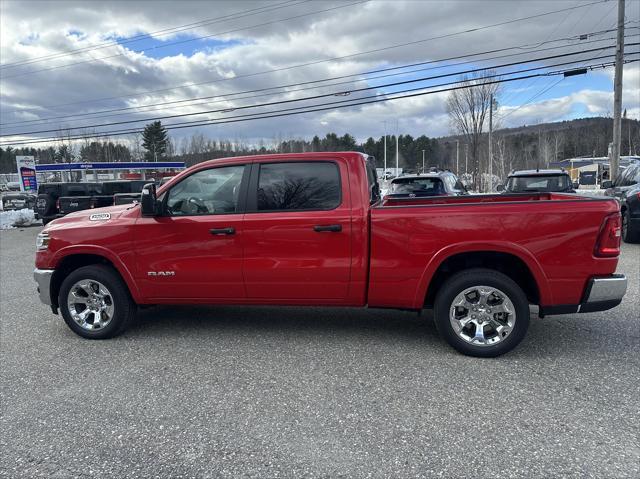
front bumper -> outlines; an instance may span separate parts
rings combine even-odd
[[[50,285],[54,270],[42,269],[34,269],[34,278],[37,284],[37,288],[41,302],[49,306],[52,306],[52,303],[50,293]]]
[[[602,277],[594,277],[590,279],[585,289],[581,303],[576,305],[568,305],[540,306],[540,316],[560,314],[584,313],[609,310],[620,304],[627,290],[627,279],[624,275],[618,274]]]

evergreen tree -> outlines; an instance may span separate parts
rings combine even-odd
[[[168,143],[168,137],[167,130],[162,125],[160,121],[155,121],[145,126],[142,136],[143,140],[142,146],[146,150],[145,157],[148,161],[157,161],[162,158],[167,149]]]

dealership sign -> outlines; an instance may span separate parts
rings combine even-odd
[[[169,169],[185,169],[185,162],[83,162],[81,163],[64,163],[42,164],[37,165],[37,171],[41,172],[48,171],[62,171],[95,170],[146,170]]]
[[[16,160],[17,170],[19,177],[21,191],[30,192],[37,192],[37,187],[36,168],[35,161],[33,156],[16,156]]]

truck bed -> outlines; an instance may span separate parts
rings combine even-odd
[[[461,252],[484,251],[503,253],[517,257],[527,266],[540,286],[539,297],[541,305],[579,304],[589,276],[613,274],[618,259],[594,257],[595,242],[605,217],[620,211],[616,201],[601,197],[589,197],[566,193],[536,193],[531,194],[495,195],[394,199],[379,204],[371,209],[371,241],[370,278],[368,301],[371,306],[398,307],[409,304],[419,308],[424,301],[428,285],[444,259]]]
[[[568,193],[553,193],[528,193],[506,194],[477,195],[457,196],[440,196],[416,198],[391,198],[384,200],[380,206],[384,207],[389,206],[444,205],[475,203],[494,203],[517,202],[544,201],[553,201],[591,199],[591,197],[584,196]]]

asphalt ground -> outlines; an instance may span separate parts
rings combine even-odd
[[[105,341],[88,341],[76,336],[38,300],[32,275],[35,237],[40,227],[0,232],[1,265],[0,310],[1,407],[0,468],[1,477],[469,477],[590,477],[603,478],[640,477],[640,245],[624,245],[618,270],[629,277],[630,287],[623,304],[608,312],[533,319],[528,336],[514,352],[493,360],[461,356],[439,338],[430,316],[383,310],[244,307],[157,307],[141,311],[139,321],[121,337]]]

